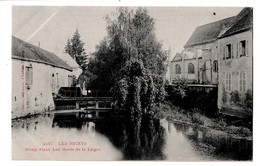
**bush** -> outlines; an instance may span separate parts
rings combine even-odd
[[[232,126],[228,126],[227,125],[226,130],[229,134],[233,134],[241,137],[245,137],[252,136],[252,132],[247,128],[243,127]]]
[[[225,103],[227,102],[227,96],[224,86],[223,88],[223,93],[222,98],[222,102]]]
[[[236,90],[234,91],[233,91],[229,94],[231,95],[230,102],[233,103],[238,106],[241,106],[241,101],[239,96],[239,92]]]
[[[224,117],[220,116],[214,120],[215,124],[214,128],[223,129],[227,126],[226,119],[225,121]]]
[[[253,94],[252,90],[247,90],[246,94],[244,95],[246,95],[245,99],[244,104],[246,108],[253,109]]]
[[[159,105],[155,105],[153,108],[153,112],[155,113],[155,117],[158,119],[161,119],[166,118],[170,116],[172,116],[173,109],[171,108],[169,103],[163,103]]]
[[[199,113],[193,113],[191,116],[191,121],[194,123],[201,124],[199,125],[204,125],[204,121],[201,120],[201,114]]]
[[[202,114],[198,112],[194,112],[196,113],[192,113],[191,116],[191,121],[194,123],[205,126],[206,127],[210,127],[214,126],[214,122],[209,118]]]

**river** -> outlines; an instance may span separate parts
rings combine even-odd
[[[115,160],[135,159],[125,155],[128,155],[127,149],[123,151],[115,142],[119,138],[114,138],[98,129],[99,123],[103,123],[103,121],[76,123],[66,121],[65,120],[61,126],[54,122],[54,114],[47,114],[25,119],[16,120],[12,122],[12,159],[45,160],[100,160],[104,161]],[[252,142],[236,141],[244,148],[234,149],[234,146],[237,147],[237,143],[229,138],[222,139],[218,137],[214,138],[208,136],[207,131],[182,124],[178,124],[164,120],[160,120],[160,125],[163,130],[163,134],[162,138],[153,144],[153,153],[150,149],[144,152],[146,156],[145,159],[152,160],[188,161],[229,160],[251,160],[252,158]],[[248,150],[251,155],[245,156],[241,151],[245,151],[245,149]],[[222,146],[229,147],[229,149],[221,150]],[[225,142],[229,142],[228,146]],[[239,151],[241,154],[237,155]]]

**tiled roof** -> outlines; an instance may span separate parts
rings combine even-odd
[[[236,17],[233,22],[233,26],[229,29],[222,35],[221,36],[220,38],[235,34],[240,32],[246,30],[250,29],[253,25],[253,8],[247,8],[249,7],[245,8],[236,16]]]
[[[36,62],[45,64],[61,68],[72,71],[71,70],[73,69],[70,66],[61,59],[58,57],[53,53],[51,53],[38,47],[28,43],[13,36],[12,37],[12,58],[14,59],[18,59]]]
[[[231,22],[234,17],[231,17],[215,22],[203,25],[197,27],[187,42],[184,47],[187,47],[195,45],[202,44],[215,41],[218,37],[218,36],[224,28],[229,27]]]

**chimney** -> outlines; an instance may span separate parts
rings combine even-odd
[[[38,43],[38,47],[40,48],[40,40]]]

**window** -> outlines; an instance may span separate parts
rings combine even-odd
[[[213,70],[214,72],[218,72],[218,63],[216,59],[213,63]]]
[[[194,65],[191,63],[189,63],[188,68],[188,74],[194,74]]]
[[[247,51],[248,53],[248,41],[244,40],[243,40],[239,42],[238,47],[238,57],[247,56],[248,55]]]
[[[25,71],[26,75],[26,85],[32,85],[33,83],[33,74],[32,67],[30,66],[26,66],[26,73]]]
[[[181,74],[181,68],[179,64],[176,64],[175,67],[175,73],[177,74]]]
[[[225,90],[227,91],[231,91],[231,73],[226,73],[225,76]]]
[[[241,73],[240,71],[239,78],[239,89],[241,92],[245,92],[246,90],[246,74],[243,70]]]
[[[228,44],[224,46],[223,49],[223,59],[231,59],[232,58],[233,60],[233,44]]]

